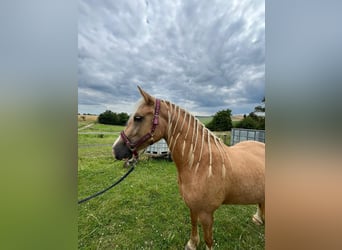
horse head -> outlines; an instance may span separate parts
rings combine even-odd
[[[139,91],[143,98],[140,101],[136,110],[130,117],[124,130],[120,134],[119,138],[114,142],[113,147],[113,154],[115,158],[119,160],[132,158],[132,156],[136,158],[138,157],[138,151],[143,149],[152,144],[158,141],[163,137],[163,133],[162,129],[164,121],[160,116],[160,109],[161,105],[160,100],[153,97],[143,90],[138,86]]]

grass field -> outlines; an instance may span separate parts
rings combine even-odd
[[[121,184],[101,196],[82,204],[78,206],[78,249],[183,249],[190,235],[190,222],[189,211],[178,192],[176,168],[173,163],[165,160],[151,160],[143,156],[136,168]],[[79,134],[78,165],[78,193],[79,199],[83,198],[107,187],[126,172],[121,161],[114,161],[111,151],[111,145],[118,135],[116,132],[112,134],[104,134],[102,138],[95,134]],[[264,249],[264,227],[257,226],[252,223],[251,218],[255,211],[255,206],[222,206],[215,212],[214,233],[215,249]],[[116,126],[100,125],[106,128],[94,126],[98,129],[115,132],[120,131],[123,127]],[[198,249],[206,249],[200,229],[201,241]]]
[[[243,116],[241,115],[234,115],[230,118],[232,119],[232,124],[234,128],[243,118]],[[202,123],[206,125],[207,124],[213,119],[213,116],[197,116],[197,117]]]

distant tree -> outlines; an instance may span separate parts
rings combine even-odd
[[[237,123],[235,127],[240,128],[253,129],[257,129],[264,130],[265,128],[265,117],[263,116],[259,116],[255,113],[265,113],[265,98],[264,96],[262,100],[263,106],[259,105],[254,108],[254,112],[251,112],[248,116],[244,115],[244,119]]]
[[[246,117],[237,124],[236,127],[240,128],[253,129],[257,129],[258,125],[258,123],[256,119],[252,116],[248,116]]]
[[[256,106],[254,110],[254,112],[265,112],[265,107],[263,107],[259,105],[260,106]]]
[[[102,124],[107,124],[116,125],[118,122],[117,114],[109,110],[104,111],[106,112],[101,113],[98,117],[98,122]]]
[[[265,112],[265,98],[264,96],[261,102],[263,103],[263,106],[259,105],[254,108],[254,112]]]
[[[129,118],[129,115],[126,113],[122,113],[124,112],[120,113],[117,115],[118,119],[118,124],[116,125],[125,125],[127,122]]]
[[[129,118],[128,114],[123,112],[118,114],[109,110],[104,111],[106,112],[101,113],[98,117],[98,122],[102,124],[121,125],[125,125]]]
[[[213,131],[226,131],[231,130],[232,126],[231,114],[231,110],[229,109],[225,109],[227,110],[222,110],[217,112],[214,116],[211,122],[210,122],[206,125],[208,129],[212,130]]]

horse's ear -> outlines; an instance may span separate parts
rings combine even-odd
[[[148,104],[154,104],[154,98],[146,92],[139,86],[137,86],[140,92],[140,93],[144,99],[147,105]]]

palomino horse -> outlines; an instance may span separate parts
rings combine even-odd
[[[180,193],[190,210],[192,229],[190,238],[184,249],[195,249],[199,243],[198,222],[202,225],[207,249],[213,249],[213,240],[212,231],[214,211],[222,204],[258,204],[257,211],[252,218],[255,223],[262,224],[264,220],[265,202],[264,188],[265,176],[265,144],[253,141],[244,141],[230,147],[226,146],[223,142],[201,124],[199,120],[185,110],[167,101],[156,99],[138,87],[143,98],[138,105],[137,109],[128,121],[127,126],[113,145],[113,153],[118,160],[138,157],[138,151],[163,138],[166,140],[177,168],[178,174],[178,182]]]

